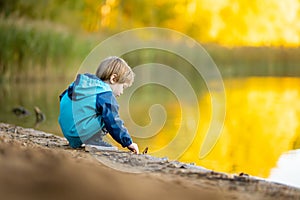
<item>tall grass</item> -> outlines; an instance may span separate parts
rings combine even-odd
[[[66,74],[58,72],[65,72],[72,71],[72,66],[79,65],[82,60],[92,47],[89,42],[68,31],[53,27],[49,24],[45,26],[33,24],[21,19],[9,20],[2,18],[0,18],[0,80],[8,80],[33,79],[46,78],[50,76],[57,76],[57,74]]]
[[[215,62],[224,77],[266,76],[300,76],[300,47],[277,47],[269,46],[253,47],[249,46],[233,47],[225,47],[214,45],[209,44],[204,46]]]
[[[211,44],[202,45],[213,60],[224,78],[258,76],[289,76],[296,77],[300,76],[300,48],[275,47],[269,46],[271,47],[249,47],[245,46],[239,47],[227,47]],[[162,63],[181,71],[182,75],[191,76],[194,81],[200,78],[196,76],[197,72],[194,67],[183,58],[176,54],[161,50],[153,49],[142,49],[127,53],[124,57],[131,66],[147,63]],[[187,48],[186,53],[196,56],[192,49]]]

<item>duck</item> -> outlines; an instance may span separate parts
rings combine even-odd
[[[27,116],[31,114],[27,109],[22,106],[17,106],[19,107],[14,107],[12,110],[12,111],[15,115],[19,117],[23,117]]]
[[[34,109],[36,116],[36,124],[38,124],[42,122],[46,119],[45,115],[43,114],[39,107],[35,106]]]

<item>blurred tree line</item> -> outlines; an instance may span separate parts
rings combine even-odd
[[[29,19],[38,20],[47,20],[52,21],[66,25],[70,26],[70,25],[74,24],[78,25],[81,19],[81,12],[84,6],[84,1],[80,0],[74,0],[70,1],[66,0],[41,0],[37,1],[33,0],[0,0],[0,12],[4,18],[11,17],[11,16],[16,17],[24,17]]]
[[[244,0],[174,0],[170,1],[156,0],[149,1],[133,0],[107,0],[103,1],[95,0],[86,0],[84,12],[85,16],[83,23],[86,30],[91,31],[98,31],[104,29],[119,31],[137,27],[150,26],[156,26],[170,28],[184,33],[202,42],[213,42],[225,45],[251,45],[258,46],[263,45],[282,46],[298,46],[300,43],[300,4],[299,0],[280,1],[281,0],[254,0],[250,1]]]
[[[255,0],[251,1],[243,0],[217,0],[213,1],[205,0],[153,0],[151,1],[143,0],[41,0],[37,1],[31,0],[0,0],[0,13],[6,17],[11,16],[24,17],[32,19],[45,20],[50,20],[71,27],[78,29],[83,29],[89,32],[107,31],[118,32],[132,28],[148,26],[153,26],[170,28],[184,33],[202,42],[214,42],[225,45],[247,45],[298,46],[300,42],[300,2],[296,0],[283,1],[277,0]]]

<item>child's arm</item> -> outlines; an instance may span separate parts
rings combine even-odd
[[[119,107],[117,102],[112,92],[106,92],[101,94],[97,95],[96,108],[104,123],[106,128],[114,140],[115,140],[119,143],[124,147],[126,147],[132,151],[139,153],[139,150],[137,144],[133,143],[133,142],[129,134],[127,129],[124,126],[124,122],[120,119],[118,111]]]

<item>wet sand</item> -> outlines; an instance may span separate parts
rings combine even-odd
[[[166,158],[156,158],[149,155],[136,155],[129,152],[120,151],[112,152],[86,152],[82,149],[71,149],[64,138],[32,129],[28,129],[11,125],[0,123],[0,189],[1,199],[117,199],[128,199],[132,200],[139,199],[170,199],[174,200],[179,199],[300,199],[300,189],[272,182],[242,174],[238,175],[215,172],[201,167],[170,160]]]

